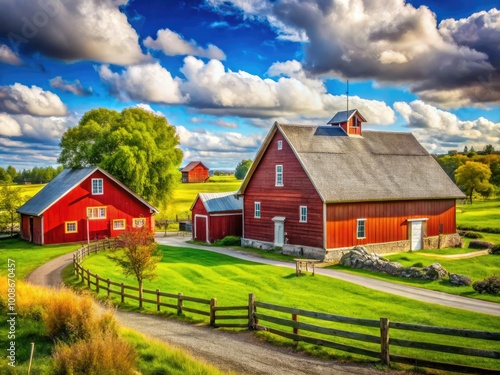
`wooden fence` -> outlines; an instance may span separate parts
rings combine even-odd
[[[393,322],[386,318],[375,320],[347,317],[293,308],[257,301],[254,294],[249,295],[247,305],[237,306],[217,306],[217,298],[206,299],[164,292],[144,289],[142,298],[140,298],[139,288],[126,285],[103,278],[81,267],[81,260],[87,255],[112,247],[112,242],[108,240],[82,247],[73,256],[74,271],[76,276],[90,288],[94,287],[97,293],[102,290],[106,291],[109,298],[113,294],[120,295],[122,304],[127,299],[138,300],[141,307],[143,302],[156,305],[158,312],[163,307],[176,310],[178,315],[188,312],[209,317],[210,325],[216,327],[243,328],[266,331],[297,342],[303,342],[379,359],[388,367],[392,362],[456,372],[490,374],[500,375],[500,370],[481,368],[457,364],[432,361],[421,357],[409,357],[391,354],[391,347],[402,347],[414,349],[416,354],[421,350],[500,360],[500,351],[470,348],[394,338],[389,335],[396,331],[412,331],[422,333],[500,342],[500,332],[479,331]],[[333,322],[355,326],[370,327],[376,329],[377,334],[366,334],[322,326],[316,321]],[[333,341],[336,337],[369,343],[380,349],[375,350]],[[303,334],[303,331],[326,336],[326,338],[313,337]],[[314,320],[315,324],[301,321],[300,317]],[[185,302],[195,303],[203,307],[185,306]],[[282,314],[289,314],[290,319],[284,318]],[[272,326],[261,323],[263,322],[272,323]],[[137,292],[136,296],[127,291]],[[278,317],[274,312],[282,313]]]

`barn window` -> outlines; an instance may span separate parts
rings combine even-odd
[[[300,222],[307,222],[307,206],[300,206]]]
[[[101,219],[106,218],[106,207],[88,207],[87,210],[87,217],[90,219]]]
[[[277,145],[278,150],[282,150],[283,144],[282,145],[282,140],[278,140]]]
[[[92,194],[95,195],[102,195],[103,193],[103,179],[101,178],[95,178],[97,179],[92,179]]]
[[[133,218],[133,224],[132,222],[134,228],[139,228],[144,227],[146,223],[146,219],[144,218]]]
[[[357,219],[357,239],[362,239],[366,238],[366,227],[365,222],[366,224],[366,219]]]
[[[126,229],[126,220],[124,219],[115,219],[117,220],[113,220],[113,230],[122,230]]]
[[[78,232],[77,227],[77,221],[67,221],[69,222],[65,222],[65,233],[76,233]]]
[[[261,216],[261,203],[259,202],[255,202],[254,205],[254,217],[256,218],[260,218]]]
[[[281,165],[276,165],[276,186],[283,186],[283,166]]]

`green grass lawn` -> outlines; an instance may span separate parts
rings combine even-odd
[[[474,201],[473,204],[458,204],[456,217],[457,225],[474,225],[481,228],[500,228],[500,199],[489,199],[484,201],[478,200]]]
[[[181,292],[186,295],[209,299],[215,296],[218,306],[247,305],[248,293],[256,293],[256,300],[292,307],[353,317],[372,319],[387,317],[392,321],[407,322],[428,325],[498,331],[500,323],[499,318],[421,302],[393,295],[375,291],[349,283],[319,275],[296,277],[295,270],[253,263],[210,252],[191,249],[161,246],[164,256],[158,267],[158,279],[145,282],[145,288],[154,290],[158,288],[162,291],[172,293]],[[102,277],[108,277],[114,281],[134,286],[137,282],[131,277],[124,277],[122,271],[103,253],[92,255],[84,260],[84,266]],[[466,358],[429,352],[425,354],[428,359],[436,359],[465,364],[474,362],[476,366],[500,368],[498,361]],[[339,324],[331,323],[336,328],[366,333],[377,334],[372,328],[346,327]],[[415,340],[419,333],[399,332],[393,336]],[[335,357],[352,358],[338,352],[333,354],[328,349],[319,350]],[[454,339],[454,345],[476,345],[467,340]],[[372,349],[379,346],[367,343],[356,342],[355,345]],[[393,354],[409,354],[408,350],[394,347]],[[438,337],[431,340],[445,344],[449,343],[449,338]],[[490,350],[495,347],[494,343],[487,343],[476,344]],[[307,345],[302,345],[307,351],[314,351],[318,349]],[[155,311],[155,306],[145,304],[146,310]],[[198,320],[204,318],[186,313]],[[137,306],[135,301],[130,300],[130,306]],[[190,305],[195,309],[201,306]],[[338,339],[343,342],[350,340]]]
[[[81,246],[77,244],[63,245],[49,245],[41,246],[18,239],[5,239],[0,241],[0,276],[4,276],[7,275],[7,265],[8,259],[14,259],[16,266],[16,277],[23,280],[29,273],[50,260],[64,254],[76,251]]]
[[[15,184],[10,186],[21,190],[22,194],[27,197],[32,197],[38,193],[45,185],[46,184],[36,184],[20,185]]]

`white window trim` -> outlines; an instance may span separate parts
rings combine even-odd
[[[299,222],[303,223],[307,223],[308,219],[308,211],[307,206],[300,206],[299,209]],[[305,209],[305,220],[303,220],[302,209]]]
[[[86,211],[87,215],[87,218],[91,220],[106,219],[107,217],[107,207],[105,206],[96,206],[92,207],[87,207]],[[104,216],[100,216],[101,209],[105,210],[104,211]],[[93,216],[93,211],[96,210],[97,210],[97,216]],[[92,210],[92,215],[89,215],[89,210]]]
[[[254,218],[259,218],[260,220],[261,216],[261,202],[254,202]],[[258,211],[257,208],[257,204],[258,206]],[[258,212],[258,217],[257,215]]]
[[[282,140],[278,140],[277,144],[277,148],[278,150],[282,150],[283,146],[283,142]]]
[[[135,228],[141,228],[146,226],[147,224],[146,218],[142,217],[138,217],[140,218],[133,218],[132,221],[132,227]],[[138,220],[139,221],[142,220],[144,221],[144,224],[140,226],[136,224]]]
[[[125,230],[126,228],[126,219],[114,219],[113,222],[113,230]],[[122,222],[123,224],[123,228],[116,228],[115,225],[116,222]]]
[[[284,180],[283,165],[276,165],[275,172],[275,186],[280,187],[284,186]],[[281,175],[281,184],[278,184],[278,175]],[[278,172],[278,168],[281,167],[281,172]]]
[[[92,195],[103,195],[104,193],[104,187],[103,178],[93,178],[91,181],[91,187]],[[94,192],[94,181],[100,181],[101,192]]]
[[[361,219],[357,219],[356,234],[356,238],[359,239],[366,239],[366,218],[359,218]],[[359,223],[362,222],[363,222],[363,232],[364,236],[363,237],[359,237]]]

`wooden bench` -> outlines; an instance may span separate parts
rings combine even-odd
[[[312,274],[314,277],[315,273],[315,264],[320,262],[320,260],[312,259],[293,259],[296,263],[296,275],[299,276],[304,268],[305,266],[305,270],[307,273],[308,269],[308,266],[312,266]]]

